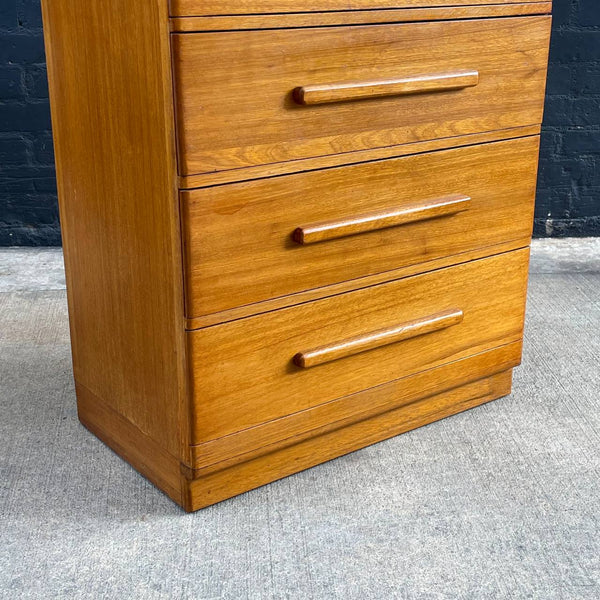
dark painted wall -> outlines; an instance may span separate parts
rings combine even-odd
[[[60,245],[54,164],[50,128],[50,117],[39,0],[0,0],[0,245]]]
[[[540,167],[539,186],[536,207],[536,236],[563,236],[600,235],[600,0],[554,0],[553,11],[554,18]]]
[[[554,0],[554,27],[548,88],[548,97],[542,147],[539,189],[536,211],[536,235],[547,236],[574,235],[600,235],[600,0]],[[60,240],[43,45],[39,0],[0,0],[0,245],[58,245]]]

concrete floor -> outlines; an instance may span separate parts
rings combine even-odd
[[[0,249],[0,456],[0,598],[171,599],[446,599],[600,599],[600,240],[539,241],[534,245],[524,362],[515,375],[515,391],[511,396],[349,455],[192,515],[186,515],[77,423],[72,379],[61,251]]]

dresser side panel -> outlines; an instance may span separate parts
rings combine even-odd
[[[181,255],[176,176],[176,160],[167,1],[163,0],[130,0],[125,4],[117,0],[43,0],[43,9],[62,231],[65,255],[75,380],[176,458],[185,459],[189,442],[187,433],[186,384]]]

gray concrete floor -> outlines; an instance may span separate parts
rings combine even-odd
[[[62,257],[59,250],[0,249],[0,478],[0,598],[273,599],[591,599],[600,599],[600,240],[536,241],[533,254],[524,362],[516,372],[514,393],[509,397],[381,443],[194,514],[186,515],[77,423],[72,378]]]

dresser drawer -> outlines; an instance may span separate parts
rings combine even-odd
[[[517,0],[473,0],[298,0],[294,2],[287,0],[170,0],[170,15],[175,16],[220,15],[242,14],[332,11],[362,10],[369,9],[412,8],[446,6],[494,4],[508,4]],[[518,0],[521,3],[531,3],[537,0]]]
[[[528,253],[525,249],[313,302],[188,333],[191,360],[194,406],[194,442],[200,443],[310,408],[335,399],[521,339],[525,304]]]
[[[549,16],[516,18],[452,21],[370,26],[178,34],[172,35],[177,98],[180,174],[190,175],[354,151],[541,123],[550,21]]]
[[[209,188],[182,193],[188,316],[192,318],[262,301],[511,241],[526,241],[531,234],[536,178],[538,137],[520,139],[264,180]]]

